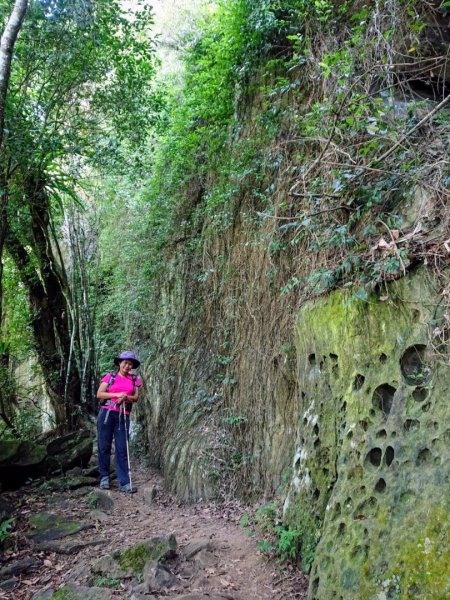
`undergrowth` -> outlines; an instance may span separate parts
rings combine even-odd
[[[309,547],[305,544],[306,538],[300,524],[297,529],[283,523],[282,510],[279,500],[275,499],[257,509],[253,514],[245,513],[240,520],[240,524],[249,535],[253,535],[259,540],[257,544],[258,550],[268,557],[276,559],[284,564],[301,564],[305,571],[309,571],[314,559],[315,547]]]

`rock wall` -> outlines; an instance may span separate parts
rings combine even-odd
[[[440,354],[444,349],[433,345],[430,327],[442,310],[442,298],[436,294],[436,281],[423,270],[390,285],[382,301],[374,296],[369,302],[352,301],[348,294],[337,292],[304,307],[300,312],[296,325],[296,341],[300,395],[296,453],[293,459],[293,476],[285,505],[285,516],[291,526],[304,532],[302,555],[307,560],[315,554],[311,577],[310,598],[315,600],[369,598],[443,598],[449,585],[446,546],[448,535],[449,448],[448,393],[450,374],[447,356]]]

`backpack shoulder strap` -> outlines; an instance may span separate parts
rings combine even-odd
[[[136,385],[137,375],[135,374],[131,374],[132,376],[133,386],[133,390],[132,394],[133,396],[136,391]]]
[[[106,391],[109,391],[110,388],[113,384],[115,380],[117,373],[118,372],[112,372],[108,375],[110,375],[110,378],[107,385]]]

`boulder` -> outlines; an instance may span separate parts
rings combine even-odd
[[[145,505],[149,505],[153,504],[157,495],[157,490],[156,486],[154,486],[150,488],[144,488],[143,493],[143,500]]]
[[[123,551],[117,551],[113,554],[113,558],[118,562],[123,569],[131,569],[137,575],[142,574],[145,564],[150,561],[163,561],[173,559],[176,555],[177,542],[174,535],[168,536],[158,536],[143,541]]]
[[[26,479],[41,476],[45,473],[45,461],[47,454],[45,446],[40,445],[25,441],[9,440],[2,440],[0,443],[0,484],[2,489],[16,489],[26,481]]]
[[[156,592],[173,587],[176,583],[176,577],[163,565],[157,561],[148,561],[145,565],[143,571],[143,577],[146,591],[151,592]]]
[[[36,600],[40,600],[44,598],[47,600],[111,600],[111,590],[105,588],[78,586],[70,583],[65,585],[50,596],[37,596]]]
[[[94,561],[91,565],[91,569],[92,573],[105,576],[116,579],[127,579],[133,577],[133,569],[124,567],[122,567],[116,559],[111,555],[107,554]]]
[[[38,592],[32,596],[31,600],[50,600],[55,592],[56,591],[52,588],[47,588],[49,589],[43,590]]]
[[[35,543],[40,543],[63,538],[72,535],[89,528],[94,525],[81,522],[73,521],[69,521],[65,518],[46,512],[42,512],[30,516],[29,521],[31,528],[24,534]]]
[[[97,491],[92,492],[87,496],[86,500],[88,504],[91,508],[99,509],[104,511],[111,512],[115,505],[115,503],[111,496],[106,492],[99,490],[95,490]]]
[[[12,576],[16,576],[22,573],[31,569],[35,568],[40,565],[40,561],[32,557],[28,557],[23,559],[15,561],[15,562],[8,564],[0,569],[0,580],[6,579]]]
[[[213,544],[209,538],[205,538],[203,539],[199,539],[190,541],[187,545],[182,548],[182,554],[186,560],[190,560],[197,554],[203,550],[212,551],[213,549]]]
[[[0,481],[1,489],[17,489],[28,479],[34,479],[59,471],[64,472],[75,467],[86,467],[92,455],[93,443],[93,436],[87,431],[77,431],[57,438],[48,443],[43,440],[36,442],[17,440],[6,440],[0,441]]]
[[[53,440],[47,444],[47,450],[48,458],[46,462],[46,466],[50,472],[60,470],[64,472],[77,466],[86,468],[92,456],[93,444],[93,438],[90,432],[86,430],[81,430],[67,434]]]
[[[53,540],[49,540],[40,542],[36,544],[38,550],[48,552],[54,552],[67,555],[75,554],[86,547],[105,544],[106,540],[104,539],[98,539],[89,541],[69,539],[57,539]]]
[[[2,496],[0,496],[0,522],[10,518],[14,513],[14,508],[11,502],[6,498]]]

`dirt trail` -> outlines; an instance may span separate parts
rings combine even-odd
[[[110,581],[93,576],[90,567],[95,559],[136,544],[141,541],[155,536],[174,534],[178,544],[178,558],[169,566],[176,579],[175,587],[168,590],[132,596],[130,581],[123,580],[108,591],[111,598],[174,598],[188,594],[219,596],[233,600],[273,600],[306,598],[307,578],[296,570],[282,569],[275,561],[270,561],[258,552],[256,537],[250,537],[238,522],[245,509],[238,504],[182,504],[165,491],[158,476],[139,466],[135,471],[134,480],[139,492],[131,495],[120,493],[116,482],[112,482],[111,490],[107,494],[115,503],[110,511],[93,511],[88,505],[86,491],[79,490],[61,493],[51,493],[25,487],[11,496],[22,508],[2,560],[3,565],[28,557],[36,559],[35,565],[17,577],[15,588],[9,591],[0,591],[0,598],[15,600],[31,600],[36,592],[50,588],[56,590],[69,581],[84,586],[110,585]],[[93,527],[69,538],[94,543],[69,556],[58,552],[37,550],[24,533],[28,526],[29,515],[45,510],[63,516],[69,520],[77,519],[90,523]],[[213,550],[201,560],[186,560],[183,556],[183,547],[195,540],[209,540]],[[155,496],[150,504],[144,502],[144,491],[153,488]]]

